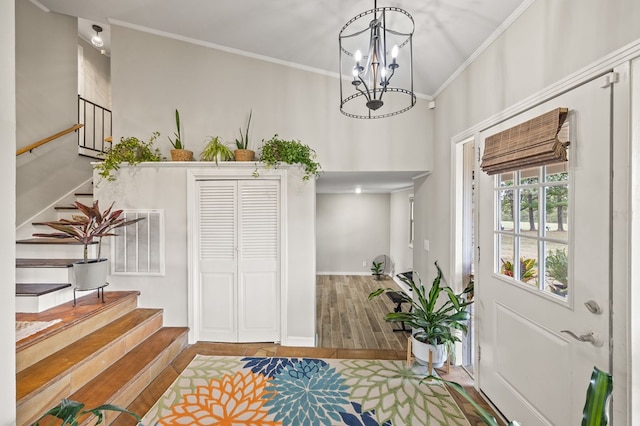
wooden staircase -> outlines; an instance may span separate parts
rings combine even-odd
[[[79,299],[75,307],[69,302],[40,313],[17,314],[17,319],[26,321],[58,319],[62,321],[34,335],[28,337],[16,343],[17,425],[29,425],[65,397],[83,403],[89,408],[107,403],[127,407],[187,345],[187,327],[163,327],[162,310],[137,308],[138,291],[124,292],[105,292],[105,304],[93,292]],[[115,413],[106,413],[107,425],[116,419]],[[91,419],[86,418],[83,425]]]

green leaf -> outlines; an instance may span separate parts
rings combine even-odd
[[[596,367],[594,367],[591,377],[590,383],[587,392],[586,402],[583,411],[583,415],[582,426],[606,426],[608,422],[607,404],[613,389],[613,379],[611,375],[602,371]]]

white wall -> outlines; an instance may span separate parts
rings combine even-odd
[[[316,194],[317,270],[319,274],[371,274],[371,262],[377,255],[390,255],[390,194],[366,194]]]
[[[409,245],[409,235],[410,205],[409,200],[413,193],[413,188],[405,190],[391,193],[390,198],[390,254],[395,264],[395,273],[398,273],[412,270],[413,266],[413,250]]]
[[[113,182],[102,181],[95,173],[94,180],[99,183],[93,192],[103,210],[113,201],[117,209],[160,209],[164,211],[165,225],[166,263],[164,276],[109,276],[110,290],[140,290],[139,306],[164,309],[165,326],[188,326],[188,281],[189,271],[188,244],[187,169],[212,171],[213,163],[197,162],[189,163],[165,162],[161,163],[145,163],[136,167],[123,166],[117,173],[117,180]],[[303,181],[300,168],[287,168],[286,178],[287,194],[286,221],[286,250],[282,254],[287,256],[286,267],[282,274],[287,284],[283,289],[284,303],[288,308],[286,328],[283,343],[312,346],[315,342],[315,241],[314,232],[315,210],[315,181]],[[238,170],[250,179],[255,167],[252,162],[239,165],[230,162],[221,164],[216,170]],[[274,171],[272,169],[259,171],[265,175]]]
[[[102,55],[99,50],[81,38],[78,38],[78,43],[81,48],[83,53],[80,79],[83,83],[81,92],[79,94],[85,98],[106,108],[111,110],[111,80],[110,59],[107,55]]]
[[[77,123],[77,51],[78,39],[76,18],[54,13],[45,13],[29,1],[16,1],[15,25],[16,33],[16,112],[17,128],[16,133],[17,147],[21,148],[52,135]],[[90,160],[77,154],[77,140],[74,132],[29,153],[22,154],[17,160],[16,179],[16,195],[17,199],[16,224],[22,223],[64,195],[72,188],[87,180],[91,175]]]
[[[444,271],[451,271],[451,230],[453,214],[450,203],[452,158],[451,139],[458,134],[512,106],[616,50],[640,38],[640,2],[633,0],[615,0],[604,2],[596,0],[537,0],[507,30],[436,98],[433,172],[424,182],[416,183],[416,207],[421,223],[415,229],[421,234],[419,238],[428,238],[431,242],[431,251],[414,251],[414,265],[423,277],[435,275],[433,261],[438,260]],[[623,373],[614,377],[614,386],[621,386],[616,393],[624,395],[626,380],[623,363]],[[614,398],[614,405],[624,401],[623,397]],[[636,383],[633,389],[637,394],[640,384]]]
[[[430,124],[432,114],[423,99],[409,112],[383,120],[357,120],[343,116],[339,111],[339,83],[335,78],[225,52],[210,48],[112,25],[112,93],[114,116],[114,140],[131,135],[146,138],[155,130],[162,132],[161,149],[167,154],[171,146],[165,137],[175,131],[174,110],[178,107],[184,128],[183,136],[187,148],[198,154],[203,147],[205,136],[218,136],[231,143],[246,124],[249,112],[253,111],[250,133],[251,145],[258,147],[262,139],[268,139],[275,133],[286,139],[298,139],[316,150],[324,171],[400,171],[429,170],[432,128]]]
[[[0,71],[0,138],[3,142],[0,146],[0,197],[5,205],[0,224],[0,260],[0,272],[3,284],[0,288],[0,344],[0,381],[2,388],[0,403],[0,425],[5,426],[15,425],[16,420],[15,341],[15,210],[16,203],[15,190],[16,111],[15,102],[15,42],[14,1],[0,2],[0,49],[3,65]]]

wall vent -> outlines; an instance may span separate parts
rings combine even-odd
[[[164,275],[165,269],[164,210],[125,210],[123,214],[127,220],[132,220],[143,216],[144,220],[125,227],[116,229],[117,236],[113,237],[112,242],[111,267],[113,275],[128,275],[149,276]]]

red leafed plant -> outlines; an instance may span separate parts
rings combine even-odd
[[[73,215],[71,220],[63,219],[59,221],[45,222],[44,224],[60,232],[48,233],[34,233],[33,237],[39,237],[63,239],[71,238],[84,245],[84,250],[83,257],[84,263],[88,263],[88,245],[98,239],[98,254],[97,259],[100,259],[102,237],[117,235],[114,230],[137,222],[145,218],[139,218],[131,220],[127,220],[121,216],[124,210],[112,210],[113,204],[101,213],[97,200],[90,206],[86,205],[76,201],[75,205],[83,215]]]

